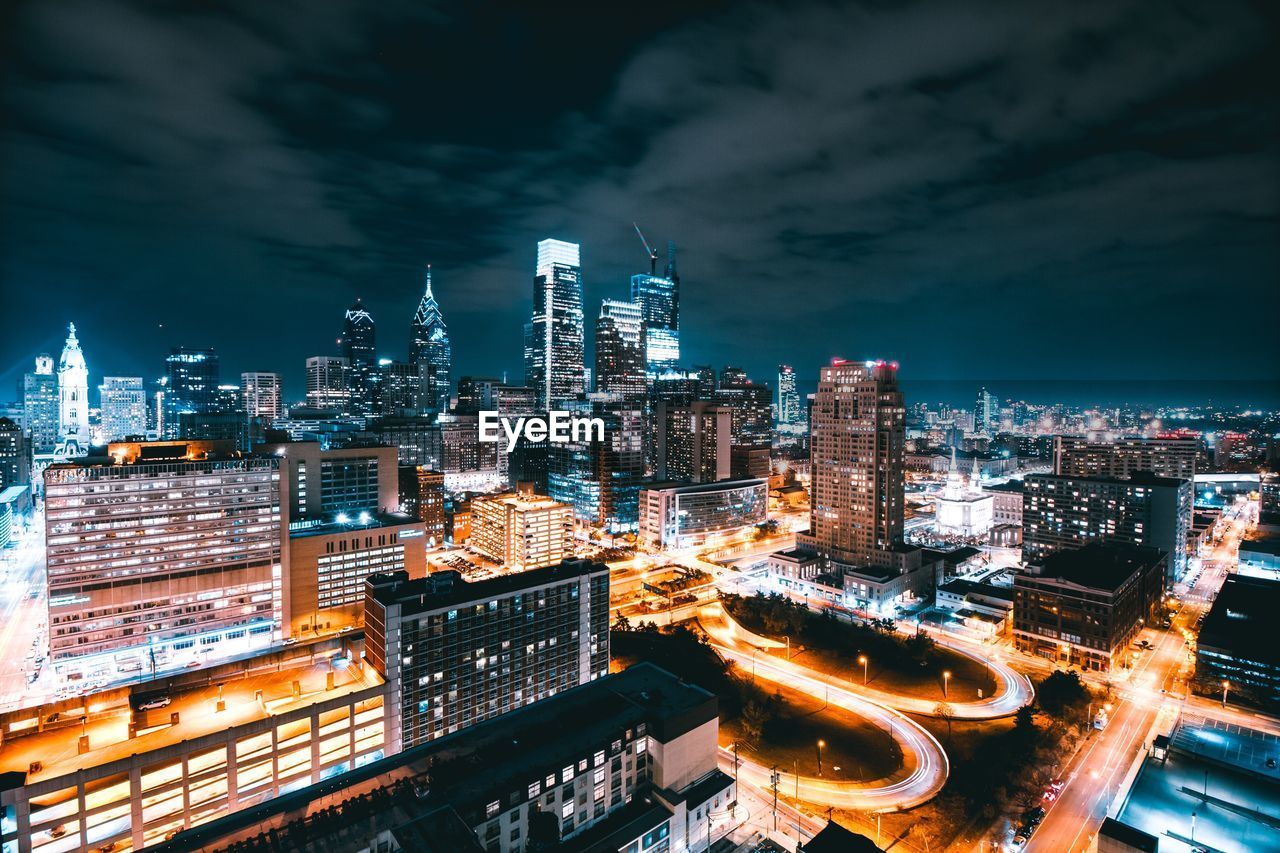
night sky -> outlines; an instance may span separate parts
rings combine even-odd
[[[529,313],[535,242],[547,236],[582,242],[589,330],[602,297],[627,297],[629,276],[648,267],[632,221],[658,246],[681,244],[682,344],[686,363],[740,364],[770,384],[780,360],[810,376],[831,356],[896,358],[912,377],[1280,378],[1276,325],[1280,310],[1280,45],[1275,8],[1262,3],[767,4],[656,2],[578,4],[373,2],[39,2],[1,11],[0,136],[0,400],[7,399],[39,350],[58,353],[68,320],[77,322],[95,385],[103,373],[157,377],[170,344],[215,346],[228,380],[249,369],[283,371],[290,395],[301,395],[305,356],[334,353],[344,308],[361,295],[377,320],[380,355],[402,358],[427,261],[454,345],[455,374],[521,374],[521,328]]]

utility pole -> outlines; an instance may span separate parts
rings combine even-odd
[[[773,795],[773,831],[777,832],[777,804],[779,775],[776,763],[771,770],[771,784]]]

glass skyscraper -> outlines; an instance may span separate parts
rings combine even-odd
[[[355,304],[345,312],[342,340],[343,355],[348,361],[351,392],[351,407],[354,414],[369,416],[374,413],[376,396],[377,370],[375,327],[371,314],[364,307],[359,297]]]
[[[797,389],[794,369],[790,365],[780,364],[778,368],[778,388],[777,423],[781,425],[792,425],[802,421],[799,395]]]
[[[539,409],[550,409],[563,402],[574,399],[585,392],[584,324],[579,244],[548,239],[539,242],[534,283],[533,311],[531,321],[525,327],[525,350],[526,384],[536,390]]]
[[[409,361],[417,365],[424,392],[423,406],[440,411],[447,410],[451,393],[451,378],[452,354],[447,328],[433,293],[431,268],[428,264],[426,275],[425,292],[420,302],[411,325]]]
[[[185,347],[174,347],[165,359],[166,375],[166,390],[164,398],[165,416],[163,420],[166,438],[179,438],[179,415],[184,412],[193,413],[208,413],[216,410],[220,371],[218,357],[213,349]]]

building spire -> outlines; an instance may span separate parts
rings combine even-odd
[[[425,295],[427,299],[433,299],[432,286],[432,266],[429,262],[426,267],[426,280]]]
[[[68,342],[76,342],[76,330],[74,322],[70,322],[69,325],[69,331]]]

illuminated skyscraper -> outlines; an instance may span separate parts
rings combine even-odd
[[[794,369],[790,365],[780,364],[778,368],[778,385],[777,424],[782,425],[793,425],[802,421],[802,415],[799,395],[797,389]]]
[[[343,354],[349,365],[349,380],[351,392],[351,409],[354,414],[369,416],[375,413],[377,369],[375,326],[371,316],[358,297],[355,303],[345,314],[342,340]]]
[[[997,398],[983,387],[978,390],[975,406],[973,429],[974,433],[990,436],[994,436],[999,426],[999,406]]]
[[[143,377],[103,377],[103,383],[99,386],[100,404],[101,437],[103,441],[119,440],[129,436],[142,436],[146,434],[147,408],[146,394]]]
[[[282,378],[277,372],[246,372],[241,374],[241,392],[242,396],[241,407],[249,418],[257,417],[262,419],[263,423],[268,425],[283,414],[283,401]]]
[[[417,365],[426,395],[425,406],[440,411],[447,411],[451,394],[451,375],[452,359],[451,346],[446,326],[432,290],[432,272],[428,264],[426,275],[425,292],[416,311],[411,327],[409,354],[409,361]]]
[[[86,453],[91,443],[88,422],[88,372],[84,356],[75,333],[75,327],[73,322],[69,327],[69,334],[62,352],[58,369],[59,423],[57,446],[55,451],[59,456],[68,457],[80,456]]]
[[[897,364],[880,361],[854,362],[838,359],[822,369],[810,420],[812,508],[810,530],[797,536],[798,546],[838,560],[863,561],[901,541],[904,526],[905,412],[903,397],[896,380]]]
[[[584,322],[582,306],[582,287],[579,244],[548,239],[539,242],[534,284],[532,321],[525,326],[525,351],[526,383],[537,390],[539,408],[550,409],[562,402],[573,399],[585,392],[584,351]]]
[[[23,425],[30,438],[31,451],[36,454],[52,454],[57,442],[59,405],[57,383],[52,356],[41,354],[35,359],[35,370],[23,375]]]
[[[642,397],[647,391],[646,361],[643,346],[643,327],[640,307],[634,303],[607,299],[602,301],[600,316],[597,321],[595,338],[596,390],[601,393],[616,394],[631,399]]]
[[[648,372],[656,374],[676,367],[680,357],[679,336],[679,280],[675,262],[675,247],[673,243],[668,243],[668,260],[664,277],[651,274],[633,275],[631,281],[631,300],[641,306],[646,340],[645,344]]]
[[[179,415],[184,412],[193,413],[209,413],[217,410],[218,390],[220,372],[218,357],[213,349],[182,347],[174,347],[166,358],[166,377],[164,431],[166,437],[175,438],[179,436]]]
[[[307,380],[306,401],[309,407],[347,414],[351,407],[350,368],[348,360],[342,357],[316,356],[305,359]]]

